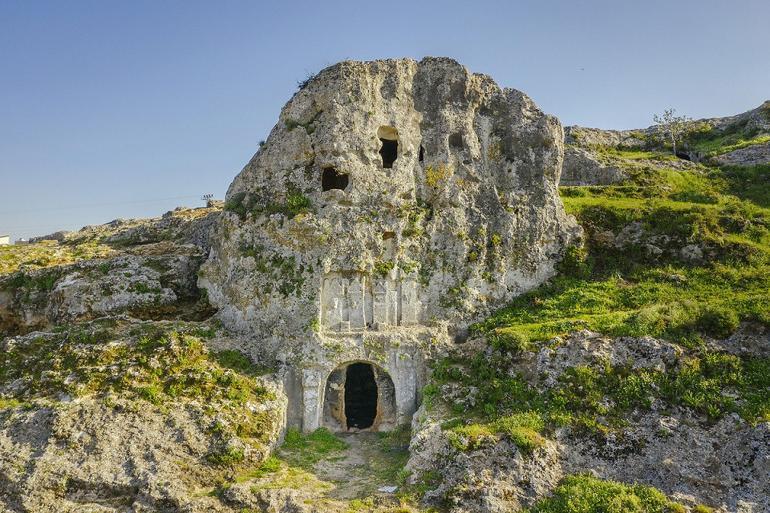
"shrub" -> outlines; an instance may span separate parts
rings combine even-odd
[[[654,488],[642,485],[629,485],[613,481],[600,479],[584,475],[567,476],[553,492],[552,496],[538,501],[534,507],[530,509],[528,513],[668,513],[674,503],[666,498],[662,492]]]
[[[388,275],[392,271],[395,266],[394,262],[388,261],[379,260],[374,263],[374,273],[379,276],[383,277]]]
[[[254,365],[250,358],[247,357],[237,350],[224,350],[219,352],[215,355],[218,363],[223,367],[234,370],[242,374],[253,375],[259,374],[259,368]]]
[[[492,444],[496,442],[496,437],[488,425],[478,424],[456,426],[447,432],[448,439],[451,445],[458,450],[465,451],[478,449],[486,445]]]
[[[245,201],[247,196],[246,192],[238,192],[226,201],[224,206],[224,210],[236,213],[240,218],[244,218],[246,215],[249,209]]]
[[[588,252],[584,246],[580,246],[572,245],[567,248],[564,253],[562,259],[557,266],[557,270],[561,273],[571,276],[585,278],[589,277],[591,273],[591,267],[588,261]]]
[[[531,342],[527,334],[516,330],[512,328],[497,329],[487,336],[488,343],[494,348],[500,350],[510,351],[518,353],[531,350]]]
[[[242,449],[233,447],[227,447],[220,450],[208,454],[206,458],[209,463],[213,465],[224,466],[231,466],[241,462],[244,460],[244,453]]]
[[[696,322],[697,327],[703,332],[721,338],[726,338],[736,331],[740,323],[740,320],[735,310],[726,306],[718,305],[720,306],[707,306],[700,314]]]
[[[277,472],[281,467],[282,465],[280,460],[274,456],[269,456],[269,457],[262,462],[262,463],[254,473],[253,477],[262,477],[265,475]]]
[[[526,454],[528,454],[545,444],[545,440],[539,433],[544,427],[543,419],[538,412],[527,412],[517,413],[500,418],[493,423],[495,431],[508,436],[515,445]]]
[[[425,184],[434,189],[436,188],[447,179],[450,173],[449,169],[446,164],[441,163],[435,166],[431,165],[427,166],[425,170]]]

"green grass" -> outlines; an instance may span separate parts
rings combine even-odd
[[[662,492],[652,487],[641,485],[632,485],[581,475],[567,476],[557,487],[550,497],[538,501],[536,505],[528,510],[527,513],[676,513],[685,511],[682,506],[669,500]]]
[[[8,399],[21,401],[38,400],[57,401],[62,395],[103,398],[113,404],[118,397],[130,401],[143,400],[160,407],[186,400],[196,400],[231,418],[226,427],[236,436],[259,441],[269,432],[267,424],[271,422],[269,413],[251,413],[246,406],[272,400],[273,396],[260,382],[253,378],[249,368],[237,368],[220,364],[223,355],[210,352],[202,340],[193,334],[199,326],[180,323],[160,327],[152,324],[128,324],[122,321],[104,320],[80,326],[62,327],[57,332],[19,338],[13,346],[0,353],[0,386],[15,382],[21,384]],[[225,363],[233,361],[229,355]]]
[[[112,248],[99,242],[91,241],[78,244],[60,244],[54,241],[44,241],[34,244],[0,246],[0,276],[12,273],[21,269],[31,270],[69,264],[84,260],[107,257],[116,253]]]
[[[460,451],[476,450],[488,444],[497,443],[499,437],[506,437],[518,447],[523,453],[528,454],[545,444],[545,439],[541,434],[545,426],[542,416],[539,412],[527,411],[502,416],[489,423],[481,423],[463,424],[449,427],[447,434],[451,445]]]
[[[702,152],[708,156],[716,156],[750,146],[770,142],[770,134],[762,133],[757,128],[751,129],[747,127],[748,119],[726,127],[722,130],[713,129],[704,131],[700,131],[692,136],[688,142],[690,147],[695,150]]]
[[[764,134],[752,136],[740,134],[728,134],[720,137],[716,136],[712,139],[706,139],[699,141],[694,144],[694,149],[702,152],[709,156],[716,156],[754,145],[770,143],[770,134]]]
[[[320,428],[310,434],[304,434],[295,428],[289,428],[286,433],[280,455],[288,464],[309,470],[320,461],[347,448],[347,444],[325,428]]]
[[[510,369],[516,355],[502,347],[470,357],[451,356],[438,360],[433,368],[432,382],[424,391],[431,408],[440,400],[437,396],[440,385],[451,383],[463,390],[473,391],[475,403],[471,406],[456,402],[445,405],[458,417],[474,423],[469,425],[450,424],[444,427],[451,431],[450,440],[460,450],[476,449],[496,440],[498,435],[506,435],[525,452],[529,452],[541,444],[537,435],[544,435],[559,426],[568,426],[591,432],[602,433],[626,426],[631,412],[649,410],[655,400],[666,407],[682,407],[713,421],[735,412],[751,423],[770,421],[770,358],[741,357],[703,349],[689,351],[674,365],[665,370],[649,369],[634,369],[626,365],[606,365],[598,368],[585,366],[568,367],[551,389],[538,390]]]
[[[253,407],[274,400],[274,395],[256,376],[255,367],[234,351],[212,352],[197,334],[207,328],[196,323],[139,323],[110,319],[104,319],[85,324],[58,327],[54,332],[15,338],[15,343],[0,353],[0,387],[9,390],[8,383],[18,384],[0,400],[0,406],[25,405],[54,405],[64,397],[92,398],[102,401],[109,407],[135,409],[151,409],[163,412],[189,403],[201,408],[210,419],[216,419],[208,429],[211,450],[205,459],[212,465],[222,467],[236,467],[246,460],[242,446],[234,446],[228,442],[236,438],[262,452],[277,427],[275,412]]]
[[[764,208],[770,208],[770,164],[743,167],[741,166],[730,166],[714,172],[716,178],[723,180],[725,191],[730,194],[753,203]]]
[[[411,431],[409,425],[405,425],[390,431],[377,433],[378,446],[369,453],[373,455],[369,460],[369,467],[377,481],[383,484],[394,484],[403,485],[403,470],[409,457],[409,446],[411,438]]]
[[[215,354],[215,358],[220,366],[233,370],[241,374],[252,376],[264,375],[268,370],[253,363],[252,360],[239,351],[235,350],[223,350]]]
[[[678,158],[670,153],[658,151],[650,151],[638,149],[618,148],[601,146],[592,148],[593,152],[597,155],[617,159],[621,159],[635,161],[645,161],[649,160],[664,161],[676,161]]]

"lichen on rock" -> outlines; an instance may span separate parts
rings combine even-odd
[[[578,234],[574,222],[564,214],[556,189],[563,154],[559,121],[540,112],[530,99],[518,91],[499,88],[489,77],[471,73],[453,60],[428,58],[421,61],[399,60],[342,63],[323,70],[289,101],[269,138],[230,186],[216,243],[201,279],[227,326],[280,339],[302,332],[317,317],[324,328],[338,329],[330,323],[351,322],[351,328],[391,325],[430,324],[432,319],[469,319],[500,301],[527,290],[549,276],[562,248]],[[364,300],[370,286],[398,289],[402,311],[388,312],[385,319],[369,312],[338,319],[335,312],[324,311],[325,294],[337,275],[350,281],[349,287],[363,287]],[[324,180],[328,172],[345,177],[345,188],[332,188]],[[396,159],[388,164],[381,152],[390,143]],[[412,311],[403,304],[409,300],[416,301]]]

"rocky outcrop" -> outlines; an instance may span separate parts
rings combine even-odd
[[[246,364],[228,367],[233,358],[234,341],[221,335],[205,342],[194,333],[212,334],[213,326],[196,324],[138,323],[125,318],[110,318],[51,333],[38,333],[0,340],[0,511],[12,513],[67,512],[185,511],[234,513],[241,510],[228,507],[218,499],[216,486],[241,467],[254,468],[264,460],[283,434],[286,403],[281,388],[268,377],[255,377]],[[227,360],[205,344],[230,350]]]
[[[724,131],[728,130],[737,125],[741,125],[750,131],[763,132],[770,132],[770,100],[766,100],[763,104],[756,108],[737,115],[713,118],[708,118],[700,120],[709,124],[718,130]]]
[[[87,261],[63,267],[20,273],[0,281],[0,326],[5,333],[25,332],[34,329],[44,329],[61,323],[88,320],[103,316],[127,312],[141,318],[161,318],[165,315],[178,315],[182,318],[204,318],[212,313],[206,305],[196,305],[201,296],[195,282],[197,270],[203,260],[201,254],[145,257],[137,256],[122,256],[107,260]]]
[[[744,166],[770,164],[770,143],[750,146],[733,151],[718,156],[714,159],[721,165]]]
[[[673,407],[656,399],[647,410],[637,410],[628,415],[626,426],[603,435],[567,427],[556,428],[544,445],[527,454],[506,439],[490,440],[470,451],[454,448],[442,425],[458,420],[458,402],[450,413],[441,406],[421,410],[415,418],[410,460],[407,468],[413,472],[412,480],[438,473],[438,485],[426,495],[426,500],[451,505],[450,511],[476,511],[493,512],[516,511],[547,495],[565,475],[587,472],[599,478],[654,486],[685,505],[708,504],[723,512],[760,513],[770,509],[770,485],[764,477],[770,470],[770,422],[751,423],[732,413],[714,422],[683,407]],[[649,337],[606,337],[583,330],[561,340],[552,341],[537,352],[522,354],[509,369],[509,374],[523,376],[540,391],[555,387],[563,375],[575,369],[603,369],[609,366],[628,366],[630,373],[641,370],[669,372],[686,356],[680,347]],[[766,334],[757,332],[755,328],[741,330],[742,335],[725,340],[726,347],[736,347],[745,354],[753,355],[753,347],[766,344]],[[438,397],[461,397],[472,406],[474,391],[449,384],[442,387]],[[484,347],[469,341],[468,354],[478,354]]]
[[[557,120],[540,112],[528,97],[515,90],[501,90],[489,77],[473,74],[449,59],[345,62],[322,71],[291,99],[265,144],[234,181],[227,194],[229,209],[221,220],[211,257],[202,270],[202,281],[226,325],[243,332],[259,333],[265,342],[280,343],[318,321],[322,330],[358,329],[429,324],[431,319],[465,320],[540,283],[551,274],[560,250],[578,233],[574,223],[564,213],[556,190],[562,157],[561,129]],[[384,293],[401,306],[394,311],[371,311],[369,296]],[[362,311],[341,310],[346,288]]]
[[[584,148],[599,147],[607,147],[642,148],[647,145],[647,136],[653,132],[653,127],[642,130],[607,130],[603,129],[582,127],[573,125],[564,128],[564,134],[565,144],[579,146]]]
[[[299,395],[294,404],[304,408],[304,428],[313,429],[320,424],[325,382],[331,372],[348,361],[362,360],[377,363],[394,379],[398,419],[406,420],[416,406],[425,373],[422,356],[435,341],[448,341],[447,326],[461,326],[549,278],[564,248],[580,234],[574,220],[565,214],[557,190],[563,154],[561,126],[556,119],[541,112],[523,92],[498,87],[490,77],[471,73],[452,59],[427,58],[419,62],[404,59],[368,62],[344,62],[325,69],[305,84],[286,105],[266,142],[231,184],[208,262],[201,268],[199,284],[206,289],[225,327],[255,339],[254,346],[296,365]]]
[[[425,408],[420,409],[413,424],[413,436],[410,448],[410,459],[406,468],[410,471],[413,480],[417,481],[427,475],[439,474],[438,484],[426,493],[423,499],[427,504],[441,504],[449,507],[449,511],[456,513],[468,511],[490,513],[517,511],[533,506],[536,501],[549,494],[563,476],[557,443],[549,442],[532,454],[523,453],[516,445],[507,440],[485,444],[476,450],[469,452],[459,451],[453,447],[441,426],[448,412],[427,412]]]
[[[104,225],[86,227],[77,232],[61,232],[43,237],[48,241],[59,241],[54,245],[39,243],[44,257],[54,261],[58,251],[67,251],[77,255],[81,248],[102,245],[108,257],[81,260],[72,264],[36,269],[35,265],[40,258],[29,263],[22,259],[19,271],[0,277],[0,334],[22,333],[35,329],[46,329],[61,323],[68,323],[127,312],[140,318],[161,318],[202,319],[214,313],[196,285],[197,271],[208,254],[210,228],[221,211],[217,208],[177,209],[158,218],[113,221]],[[35,252],[36,244],[23,247],[24,251]]]
[[[618,166],[608,165],[601,162],[588,150],[576,146],[566,145],[565,150],[563,167],[559,185],[566,186],[610,185],[627,179],[628,175]]]

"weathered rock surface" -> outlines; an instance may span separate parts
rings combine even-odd
[[[770,482],[765,478],[770,471],[770,421],[752,425],[733,413],[714,423],[684,408],[669,408],[662,404],[653,404],[648,412],[634,412],[627,427],[608,436],[596,436],[568,428],[559,428],[550,436],[552,440],[525,457],[516,446],[505,440],[493,440],[470,452],[457,451],[440,424],[457,415],[437,408],[428,412],[423,408],[415,416],[409,468],[416,478],[428,471],[441,475],[440,485],[425,496],[428,501],[449,502],[452,511],[476,511],[493,512],[516,511],[549,494],[557,482],[566,475],[588,472],[600,478],[654,486],[684,504],[709,504],[724,512],[759,513],[770,509]],[[678,346],[649,337],[637,338],[630,337],[612,338],[582,330],[535,353],[525,353],[510,369],[511,375],[520,374],[541,391],[553,387],[565,371],[579,367],[601,369],[608,365],[631,365],[631,369],[649,369],[665,372],[678,364],[682,351]],[[445,384],[440,396],[462,395],[472,405],[473,390],[457,389]],[[743,329],[743,336],[730,343],[744,348],[762,343],[761,337],[750,344],[747,340],[757,330]],[[467,350],[476,355],[481,347],[477,341],[470,344]]]
[[[725,130],[738,124],[745,125],[746,129],[761,132],[770,132],[770,99],[758,107],[736,115],[714,118],[708,118],[701,120],[710,124],[719,130]]]
[[[549,494],[563,476],[557,444],[550,442],[530,455],[524,454],[513,444],[506,440],[485,444],[477,450],[469,452],[460,452],[453,447],[441,427],[442,415],[436,412],[429,415],[422,407],[414,417],[412,442],[410,446],[411,455],[407,468],[417,478],[428,473],[438,473],[441,477],[438,486],[426,493],[424,500],[428,503],[449,505],[449,511],[456,513],[468,511],[490,513],[517,511],[532,506],[539,499]]]
[[[646,136],[653,128],[641,130],[607,130],[603,129],[582,127],[573,125],[564,128],[565,140],[565,144],[588,148],[600,146],[611,147],[641,148],[647,145]]]
[[[411,356],[422,354],[429,340],[447,340],[447,326],[467,323],[496,305],[539,284],[551,275],[563,249],[580,234],[573,219],[565,215],[557,190],[563,154],[561,124],[543,113],[522,92],[498,87],[489,77],[471,73],[452,59],[427,58],[419,62],[404,60],[341,63],[321,71],[288,101],[268,139],[230,186],[209,261],[201,269],[199,284],[206,289],[225,327],[258,339],[254,346],[300,364],[297,404],[304,404],[304,428],[313,430],[320,422],[324,382],[331,371],[346,361],[373,359],[367,342],[376,334],[387,373],[394,378],[399,419],[416,408],[418,390],[424,383],[424,364]],[[412,349],[411,339],[422,345]]]
[[[217,208],[178,209],[158,218],[135,220],[117,220],[105,225],[86,227],[77,232],[60,233],[44,236],[45,240],[59,240],[58,246],[42,246],[46,251],[55,254],[59,246],[77,248],[81,245],[100,244],[107,248],[108,257],[81,260],[73,264],[26,270],[23,262],[20,271],[0,277],[0,333],[9,334],[49,328],[57,324],[93,319],[98,317],[126,312],[141,318],[175,317],[185,319],[202,319],[214,313],[207,303],[201,300],[201,293],[197,286],[197,271],[208,254],[210,228],[221,211]],[[33,244],[23,250],[35,250]]]
[[[196,283],[196,271],[204,259],[200,254],[145,257],[130,255],[99,261],[86,261],[52,270],[38,270],[26,274],[27,286],[13,287],[13,276],[0,283],[7,287],[0,291],[0,323],[6,332],[21,332],[49,327],[61,323],[97,318],[105,315],[129,312],[141,318],[158,318],[170,313],[180,314],[181,318],[206,316],[207,308],[194,305],[200,296]],[[51,284],[44,287],[36,285],[44,281]]]
[[[609,165],[602,162],[588,150],[575,146],[567,145],[565,148],[564,161],[559,185],[566,186],[609,185],[625,180],[628,176],[619,166]]]
[[[770,164],[770,143],[766,144],[759,144],[739,149],[716,157],[716,161],[722,165],[748,166],[766,164]]]
[[[210,260],[205,264],[201,279],[226,326],[244,332],[259,333],[264,343],[285,344],[287,337],[306,332],[314,321],[327,331],[430,324],[432,319],[454,320],[474,317],[492,305],[527,290],[550,276],[561,249],[578,234],[574,222],[564,214],[556,189],[562,158],[561,129],[557,120],[540,112],[528,97],[517,91],[500,88],[487,76],[472,74],[453,60],[429,58],[419,62],[408,60],[342,63],[323,70],[291,99],[265,144],[233,182],[226,197],[231,207],[221,220]],[[394,299],[395,311],[368,305],[380,292]],[[327,191],[324,183],[332,168],[345,184]],[[397,158],[389,165],[380,154],[386,145],[395,143]],[[304,202],[301,211],[292,212],[291,202]],[[344,290],[360,294],[361,298],[345,298]],[[352,300],[355,311],[341,304]]]
[[[0,340],[4,366],[0,372],[0,511],[17,513],[64,512],[235,512],[211,493],[232,471],[211,458],[229,448],[239,457],[232,462],[258,467],[282,436],[286,405],[284,393],[271,379],[246,376],[217,364],[210,351],[184,336],[171,335],[172,339],[158,338],[157,331],[177,329],[177,325],[136,322],[124,318],[80,325],[71,332],[39,333]],[[154,386],[152,396],[146,392],[153,370],[159,374],[161,386]],[[221,348],[233,348],[233,341],[223,336],[212,342]],[[210,326],[179,324],[188,331],[211,330]],[[259,425],[245,436],[239,425]],[[201,390],[194,395],[180,385]],[[242,397],[247,385],[252,395]],[[241,395],[232,394],[239,385]]]

